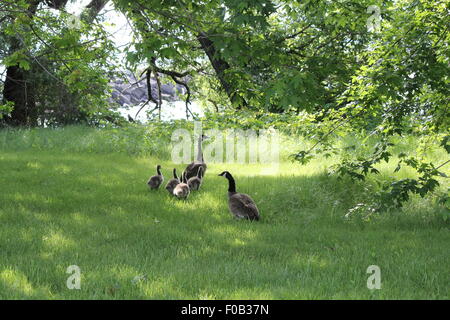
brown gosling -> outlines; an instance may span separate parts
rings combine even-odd
[[[186,175],[184,171],[182,174],[181,181],[181,183],[180,183],[174,188],[173,193],[177,198],[182,199],[187,199],[190,193],[190,190],[186,180]]]
[[[253,199],[249,195],[241,193],[236,192],[236,186],[235,181],[231,174],[227,170],[218,175],[227,178],[229,184],[228,193],[228,203],[230,212],[237,218],[244,219],[254,220],[258,221],[260,218],[260,214],[258,209]]]
[[[168,181],[165,188],[170,193],[168,194],[174,195],[173,192],[175,188],[180,182],[179,178],[178,177],[176,172],[176,168],[174,168],[173,171],[173,178]]]
[[[200,166],[198,169],[197,175],[195,177],[191,177],[187,182],[190,189],[191,190],[199,190],[202,183],[202,173],[203,167]]]
[[[150,177],[147,183],[149,187],[151,190],[155,190],[159,188],[164,180],[164,178],[160,170],[161,169],[161,165],[157,165],[157,175]]]

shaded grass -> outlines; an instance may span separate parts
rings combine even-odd
[[[269,172],[260,165],[210,164],[201,191],[192,194],[187,201],[179,201],[171,197],[163,190],[152,192],[146,188],[146,179],[154,173],[154,165],[161,163],[167,181],[173,166],[172,162],[158,160],[153,157],[135,158],[120,152],[98,153],[55,146],[47,150],[43,147],[10,147],[0,152],[0,185],[4,186],[0,195],[0,299],[290,299],[448,299],[449,225],[443,218],[442,210],[429,199],[414,198],[404,210],[374,217],[369,221],[342,219],[348,209],[365,198],[370,191],[366,185],[338,179],[325,175],[326,161],[315,161],[306,166],[282,162],[279,172]],[[236,176],[238,191],[251,194],[261,211],[262,220],[257,223],[233,220],[228,211],[226,194],[227,181],[216,175],[226,168]],[[382,290],[369,290],[366,286],[368,265],[377,265],[381,267]],[[66,268],[71,265],[78,265],[82,271],[81,290],[68,290]]]

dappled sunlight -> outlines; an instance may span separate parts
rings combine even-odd
[[[7,298],[14,298],[18,299],[31,298],[41,297],[42,298],[48,298],[51,296],[44,290],[40,289],[36,289],[30,282],[27,278],[25,274],[17,270],[11,269],[4,269],[0,271],[0,289],[2,288],[4,290],[0,290],[0,297]],[[7,290],[11,292],[13,296],[4,296],[4,294]]]
[[[67,174],[71,172],[72,170],[72,168],[66,165],[61,164],[56,166],[55,165],[54,170],[59,174]]]
[[[39,238],[34,231],[30,229],[32,228],[28,226],[23,226],[22,228],[18,229],[15,230],[15,232],[17,239],[30,245],[33,243],[40,243],[42,240],[42,238]],[[41,231],[43,230],[38,230]]]
[[[168,274],[166,274],[159,277],[155,277],[151,278],[146,282],[139,285],[141,291],[145,299],[176,299],[189,298],[189,295],[185,292],[183,290],[172,276]]]
[[[36,161],[31,161],[26,163],[26,167],[32,169],[41,169],[43,167],[42,164]]]
[[[20,212],[24,214],[28,214],[31,212],[44,212],[51,208],[56,208],[65,206],[62,199],[58,199],[56,194],[50,195],[46,192],[40,193],[30,192],[22,193],[16,192],[14,193],[6,193],[2,196],[5,201],[12,201],[14,204],[14,210]],[[39,219],[45,220],[45,217],[36,217]]]
[[[26,277],[26,276],[15,270],[9,270],[7,269],[0,272],[0,280],[4,286],[6,286],[15,290],[26,296],[30,296],[34,294],[35,291],[33,287],[29,282]]]
[[[79,227],[83,226],[84,227],[89,226],[93,226],[95,222],[94,219],[92,219],[88,213],[84,213],[79,211],[75,212],[69,213],[66,220],[68,225],[72,226],[73,223]]]
[[[172,208],[176,209],[180,212],[186,211],[190,211],[194,212],[200,210],[207,212],[212,216],[216,214],[220,210],[221,206],[226,202],[225,197],[219,197],[208,191],[207,192],[208,188],[203,185],[199,191],[192,191],[187,199],[178,199],[174,197],[167,194],[167,202]],[[201,203],[201,208],[199,208],[199,203]],[[165,190],[163,192],[167,193]]]
[[[31,192],[23,193],[16,192],[10,196],[11,199],[22,204],[46,204],[48,205],[57,202],[57,199],[55,198],[50,197],[46,194],[30,193]]]
[[[235,223],[227,223],[226,225],[214,226],[211,227],[211,231],[215,233],[215,237],[221,236],[221,240],[229,245],[234,246],[244,246],[248,244],[257,239],[257,233],[258,231],[253,228],[250,230],[246,230],[242,228],[242,224],[239,223],[242,222],[246,224],[250,224],[252,222],[242,221],[237,221],[236,219]],[[231,214],[229,216],[232,220]]]
[[[230,171],[235,177],[258,177],[265,176],[269,177],[292,176],[312,176],[325,173],[327,166],[325,162],[312,162],[306,166],[293,162],[287,161],[289,162],[281,162],[277,164],[251,163],[253,164],[220,163],[208,164],[208,171],[217,175],[223,171]]]
[[[298,252],[295,252],[292,256],[290,263],[291,267],[297,267],[301,270],[307,270],[311,268],[317,268],[321,269],[326,268],[330,264],[328,260],[323,258],[316,254],[306,254]]]
[[[253,287],[245,287],[234,290],[227,295],[228,299],[232,300],[236,300],[243,299],[244,296],[246,298],[244,299],[255,300],[268,300],[277,299],[277,296],[273,294],[274,290],[273,288],[264,288],[260,286],[259,286],[255,288]]]
[[[243,241],[245,240],[234,238],[236,239],[232,240],[232,244],[235,246],[239,247],[240,246],[245,246],[246,242],[247,241]]]
[[[195,299],[204,300],[213,300],[217,299],[215,294],[209,293],[205,290],[200,290],[200,292]]]
[[[77,243],[78,242],[74,240],[69,238],[59,231],[58,231],[53,230],[43,236],[42,237],[42,242],[44,246],[45,249],[55,251],[70,249],[72,249],[76,247]]]

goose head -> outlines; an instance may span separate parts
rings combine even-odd
[[[218,175],[218,176],[222,176],[226,178],[228,178],[230,175],[231,174],[227,171],[223,171],[223,172]]]

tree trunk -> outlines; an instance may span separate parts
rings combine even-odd
[[[91,0],[91,1],[86,7],[83,11],[81,17],[84,22],[88,24],[92,23],[100,12],[106,5],[109,1],[110,0]]]
[[[23,125],[28,125],[33,126],[37,125],[37,113],[34,92],[34,84],[27,80],[29,72],[22,70],[18,64],[13,66],[8,66],[6,70],[6,77],[3,90],[3,98],[4,102],[14,102],[14,107],[10,116],[5,117],[5,122],[9,124],[18,126]],[[27,14],[32,18],[35,14],[41,0],[30,0]],[[15,37],[11,37],[10,50],[12,53],[21,49],[21,42]]]
[[[18,66],[11,66],[7,68],[6,79],[4,84],[3,97],[5,102],[9,101],[14,103],[14,107],[11,115],[5,118],[5,122],[11,125],[18,126],[22,125],[37,126],[37,116],[33,85],[27,81],[27,73]]]
[[[236,90],[230,82],[225,79],[225,71],[230,69],[230,65],[224,60],[218,57],[214,44],[209,38],[207,34],[202,32],[196,36],[203,50],[207,55],[213,67],[220,82],[222,87],[226,93],[229,98],[231,103],[237,108],[235,109],[240,109],[244,106],[247,107],[247,102],[241,97],[237,96]]]
[[[18,126],[26,125],[31,126],[36,126],[38,118],[34,93],[34,87],[28,76],[31,72],[23,70],[17,65],[7,67],[6,76],[3,91],[3,98],[4,102],[14,102],[14,107],[10,116],[5,117],[5,122],[11,125]],[[104,7],[109,0],[92,0],[86,7],[82,14],[82,18],[85,23],[92,23],[95,18]],[[27,12],[30,18],[33,18],[40,3],[43,2],[52,9],[63,9],[69,0],[28,0],[29,5]],[[12,38],[10,44],[10,52],[12,53],[21,49],[21,44],[18,39]]]

